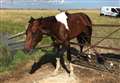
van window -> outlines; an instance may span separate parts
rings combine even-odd
[[[110,9],[106,8],[107,11]]]
[[[112,12],[116,12],[117,14],[117,12],[113,7],[111,10]]]

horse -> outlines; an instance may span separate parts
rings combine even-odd
[[[26,35],[25,50],[28,52],[32,52],[34,48],[35,48],[39,41],[40,43],[41,39],[42,41],[43,35],[47,35],[50,36],[54,43],[53,42],[54,47],[56,50],[58,56],[57,59],[56,57],[57,61],[55,72],[57,72],[60,66],[60,57],[64,55],[65,54],[61,54],[66,51],[67,51],[67,58],[69,62],[70,70],[69,74],[70,73],[73,73],[73,69],[71,61],[70,48],[70,40],[73,40],[71,39],[76,38],[78,42],[80,45],[80,53],[82,52],[83,48],[86,44],[90,45],[91,43],[92,27],[92,22],[89,16],[84,13],[73,13],[71,14],[67,12],[65,12],[65,14],[67,17],[66,19],[69,30],[68,28],[67,30],[65,24],[57,20],[55,16],[43,17],[45,18],[41,17],[36,19],[32,17],[31,18],[28,23],[29,23],[26,31]]]

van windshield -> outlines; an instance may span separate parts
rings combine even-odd
[[[116,9],[112,8],[111,11],[117,13]]]
[[[120,8],[116,8],[118,12],[120,12]]]

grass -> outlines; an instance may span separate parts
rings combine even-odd
[[[25,55],[22,51],[18,51],[14,54],[16,55],[12,55],[12,54],[8,48],[0,43],[0,73],[3,73],[4,72],[13,70],[16,66],[18,64],[22,62],[29,57],[27,56],[29,55]]]
[[[120,26],[120,22],[119,18],[109,17],[104,16],[100,16],[100,10],[71,10],[69,11],[73,13],[76,12],[83,12],[87,14],[91,19],[94,25],[95,24],[113,24],[118,25],[119,24]]]
[[[0,19],[1,17],[0,22],[0,31],[5,32],[15,33],[25,30],[25,26],[29,20],[32,15],[35,19],[36,18],[43,16],[43,17],[53,15],[57,12],[55,11],[46,11],[42,10],[44,11],[38,10],[0,10],[1,15]]]
[[[2,45],[2,43],[0,43],[0,75],[2,75],[7,73],[7,74],[11,72],[12,71],[13,71],[17,68],[18,68],[20,64],[24,64],[30,61],[31,60],[35,60],[33,61],[37,60],[36,61],[43,55],[44,55],[44,52],[40,51],[42,50],[38,50],[38,51],[33,53],[33,54],[30,55],[26,54],[22,51],[18,50],[13,54],[6,46]],[[49,49],[48,49],[49,51],[51,50]]]
[[[38,18],[42,16],[45,17],[53,15],[55,15],[60,11],[54,10],[5,10],[1,9],[0,12],[0,32],[8,32],[12,34],[15,34],[22,31],[25,31],[25,26],[29,20],[31,16],[35,18]],[[23,62],[27,62],[27,61],[32,59],[33,61],[33,59],[38,60],[38,57],[40,57],[45,53],[40,50],[37,52],[36,52],[30,56],[25,54],[21,51],[17,51],[14,56],[11,54],[8,48],[3,45],[0,42],[0,73],[13,70],[17,65],[18,64],[22,64]],[[69,10],[68,12],[72,13],[79,12],[83,12],[90,16],[91,20],[92,20],[93,24],[116,24],[116,25],[120,24],[120,22],[119,18],[107,17],[103,16],[99,16],[99,10]],[[93,35],[98,36],[103,36],[103,37],[116,29],[115,27],[111,28],[110,29],[106,28],[103,27],[102,29],[100,28],[94,27],[93,30]],[[115,40],[115,41],[108,40],[105,42],[101,44],[106,44],[110,41],[111,41],[110,45],[111,45],[115,46],[114,45],[118,47],[120,47],[120,42]],[[51,43],[51,42],[50,38],[44,38],[44,40],[40,43],[42,44],[46,44]],[[118,32],[111,36],[111,37],[115,37],[119,38],[120,32],[120,31]],[[93,41],[96,41],[96,39],[93,39]],[[10,56],[12,55],[12,57]]]
[[[119,31],[118,28],[120,27],[94,27],[93,30],[93,34],[92,35],[96,37],[106,37],[107,36],[116,30],[118,30],[118,31],[109,36],[109,38],[119,38],[119,39],[106,39],[99,44],[99,45],[108,47],[119,48],[120,46],[120,41],[119,43],[120,40],[120,28]],[[94,44],[102,39],[104,38],[95,39],[97,38],[92,38],[92,44]],[[119,51],[119,53],[120,53],[120,52]]]

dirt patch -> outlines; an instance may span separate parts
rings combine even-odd
[[[59,73],[58,71],[58,74],[53,74],[54,68],[51,64],[48,64],[50,63],[44,65],[34,73],[32,74],[30,74],[28,73],[31,65],[29,62],[29,65],[28,63],[20,73],[20,70],[18,74],[17,72],[15,76],[15,73],[13,78],[11,75],[11,77],[4,81],[4,83],[119,83],[120,79],[120,76],[118,76],[105,72],[101,72],[96,70],[92,70],[80,67],[78,68],[79,67],[74,67],[74,76],[69,76],[66,72],[61,69]]]
[[[75,73],[78,78],[79,76],[79,80],[81,80],[81,83],[119,83],[120,79],[119,81],[120,77],[118,76],[110,74],[112,73],[105,72],[101,72],[96,70],[92,70],[81,68],[77,68],[77,66],[75,69]]]

